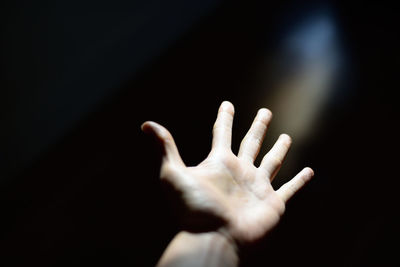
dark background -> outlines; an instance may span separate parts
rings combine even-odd
[[[233,147],[235,152],[258,106],[253,105],[259,98],[259,87],[255,81],[265,54],[274,47],[283,17],[288,24],[296,24],[296,15],[322,4],[327,5],[335,12],[350,65],[345,69],[349,82],[342,96],[327,104],[323,122],[313,126],[318,133],[304,149],[298,166],[311,165],[317,176],[290,202],[280,224],[244,263],[250,266],[398,266],[399,217],[397,204],[398,174],[397,98],[399,61],[398,52],[398,11],[391,2],[361,3],[346,1],[282,1],[278,3],[259,1],[153,1],[14,1],[2,7],[2,55],[0,170],[1,229],[0,236],[0,266],[53,266],[72,265],[153,266],[178,228],[177,224],[158,181],[159,161],[158,148],[140,130],[141,122],[150,119],[160,122],[171,130],[186,164],[193,165],[200,162],[209,152],[212,128],[219,102],[229,99],[236,107]]]

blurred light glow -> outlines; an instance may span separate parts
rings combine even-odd
[[[286,132],[296,139],[296,143],[299,144],[307,140],[315,129],[318,123],[318,119],[334,88],[333,84],[336,77],[341,55],[338,40],[336,24],[333,16],[329,10],[324,9],[306,15],[291,28],[282,39],[281,43],[275,57],[276,66],[271,67],[278,69],[278,74],[274,79],[272,91],[272,96],[268,95],[266,98],[268,102],[265,106],[271,107],[275,117],[275,126],[277,131]]]

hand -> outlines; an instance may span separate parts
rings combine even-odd
[[[264,157],[259,167],[254,166],[254,161],[259,151],[269,123],[272,117],[272,113],[266,109],[259,110],[248,132],[241,143],[237,157],[231,150],[231,134],[234,111],[233,105],[226,101],[221,104],[213,130],[212,149],[206,159],[195,167],[186,167],[181,158],[173,138],[167,129],[154,122],[145,122],[142,126],[143,131],[153,134],[161,144],[163,149],[162,164],[160,174],[161,179],[174,189],[179,200],[183,204],[188,217],[201,218],[201,224],[193,220],[185,226],[190,230],[194,229],[198,231],[219,231],[238,244],[251,243],[265,236],[278,222],[285,209],[285,204],[291,196],[305,184],[313,175],[313,171],[309,168],[305,168],[292,179],[276,191],[272,188],[271,183],[278,171],[291,144],[291,139],[287,134],[282,134],[273,147]]]

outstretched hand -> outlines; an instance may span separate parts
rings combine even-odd
[[[272,113],[266,109],[259,110],[248,132],[242,141],[237,157],[231,150],[231,142],[234,107],[230,102],[225,101],[221,104],[213,130],[212,148],[207,158],[195,167],[187,167],[181,159],[173,138],[169,131],[162,126],[154,122],[145,122],[142,126],[142,130],[153,135],[162,145],[163,153],[160,177],[177,192],[176,196],[183,205],[188,217],[201,218],[201,225],[194,220],[188,220],[187,230],[206,231],[217,231],[226,235],[237,244],[251,243],[265,236],[278,222],[285,209],[285,204],[313,175],[312,169],[305,168],[289,181],[277,190],[272,189],[271,183],[278,171],[291,144],[291,139],[287,134],[282,134],[271,149],[263,158],[259,167],[254,166],[254,161],[260,149],[269,123],[272,117]]]

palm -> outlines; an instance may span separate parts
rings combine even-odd
[[[201,214],[207,220],[209,225],[214,225],[219,228],[211,230],[222,230],[229,234],[235,241],[243,243],[254,241],[262,237],[275,226],[284,211],[285,203],[312,175],[311,169],[306,168],[293,179],[276,192],[270,184],[279,169],[290,145],[290,138],[286,135],[281,135],[274,147],[264,157],[260,166],[256,167],[253,163],[258,153],[271,116],[270,112],[265,109],[259,111],[249,131],[243,140],[237,157],[230,149],[231,137],[231,130],[233,118],[233,106],[226,102],[221,105],[213,133],[213,147],[208,157],[196,167],[186,167],[180,157],[172,137],[166,129],[154,123],[145,123],[143,129],[155,134],[164,146],[164,154],[160,177],[179,192],[180,198],[189,214]],[[212,224],[217,221],[221,224]]]
[[[204,209],[209,213],[214,215],[227,222],[226,226],[229,232],[236,240],[247,241],[251,241],[261,237],[276,224],[284,209],[284,202],[273,189],[269,182],[265,180],[266,175],[263,171],[258,169],[251,164],[236,157],[232,154],[227,156],[227,159],[209,158],[198,166],[192,168],[188,168],[182,173],[178,172],[174,175],[183,175],[182,179],[192,179],[199,182],[196,185],[197,191],[194,195],[192,190],[181,190],[187,193],[187,198],[191,199],[191,209]],[[203,203],[208,203],[205,207]]]

